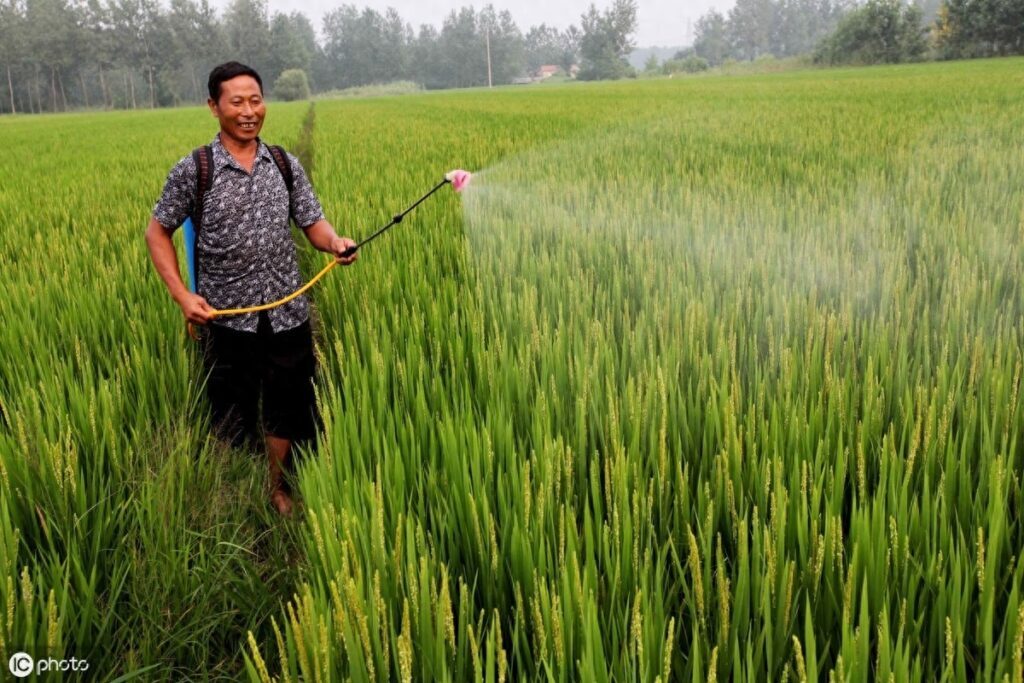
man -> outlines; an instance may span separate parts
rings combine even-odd
[[[308,309],[305,295],[265,312],[215,317],[212,311],[272,303],[294,292],[302,283],[288,221],[293,219],[316,249],[333,254],[345,266],[356,260],[356,254],[342,254],[356,243],[337,235],[326,218],[298,159],[287,153],[293,181],[290,193],[286,181],[283,155],[278,160],[259,136],[266,114],[261,78],[253,69],[233,61],[213,68],[208,81],[210,111],[219,120],[220,130],[211,145],[208,188],[202,196],[200,217],[197,210],[199,170],[192,154],[181,159],[170,173],[146,231],[146,241],[155,267],[188,323],[206,326],[204,356],[208,396],[217,433],[238,447],[257,438],[260,397],[268,460],[271,504],[283,515],[289,515],[293,504],[281,478],[293,441],[314,436],[318,421],[312,383],[315,366]],[[201,225],[195,246],[198,292],[192,294],[181,280],[172,232],[190,216]]]

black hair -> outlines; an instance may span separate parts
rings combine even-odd
[[[218,101],[221,93],[221,84],[238,76],[249,76],[255,79],[259,86],[262,95],[263,89],[262,79],[253,68],[235,61],[229,61],[215,67],[210,73],[208,81],[209,97],[215,101]]]

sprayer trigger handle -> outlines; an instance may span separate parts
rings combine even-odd
[[[349,247],[340,254],[340,258],[348,258],[356,254],[358,249],[358,245]]]

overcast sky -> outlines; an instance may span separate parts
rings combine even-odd
[[[635,39],[639,47],[683,45],[688,42],[687,30],[688,22],[694,22],[709,9],[715,7],[724,12],[734,4],[734,0],[638,0],[638,29]],[[589,6],[591,0],[520,0],[504,3],[499,0],[491,0],[498,11],[508,9],[524,34],[530,26],[545,23],[561,28],[580,23],[580,16]],[[439,27],[446,15],[461,6],[472,5],[479,9],[487,4],[487,0],[474,2],[470,0],[346,0],[359,7],[369,6],[382,12],[391,5],[417,31],[420,24],[428,23]],[[300,11],[312,20],[318,32],[321,28],[321,18],[330,9],[346,3],[342,0],[269,0],[270,13]],[[612,0],[595,0],[594,4],[600,9],[610,6]],[[211,4],[221,9],[228,4],[228,0],[211,0]]]

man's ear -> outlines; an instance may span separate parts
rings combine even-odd
[[[217,104],[212,98],[208,98],[207,103],[212,115],[216,118],[219,118],[219,114]]]

